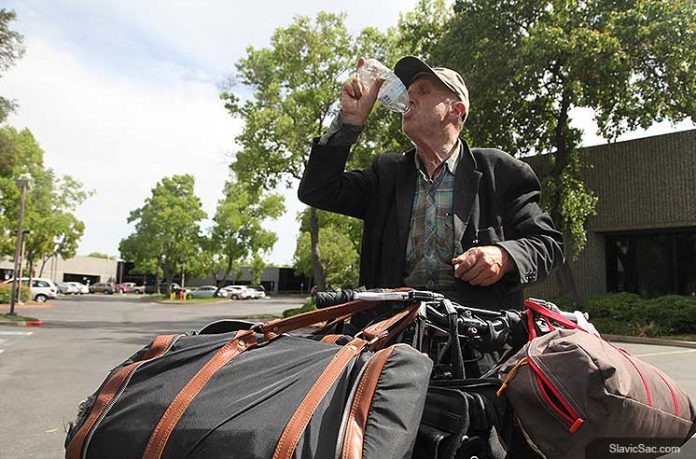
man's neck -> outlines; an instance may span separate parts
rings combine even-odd
[[[440,142],[414,141],[416,148],[416,152],[430,179],[434,179],[441,173],[444,168],[444,164],[455,151],[458,145],[458,137],[454,136],[444,143]]]

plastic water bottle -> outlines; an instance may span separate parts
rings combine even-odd
[[[407,89],[400,79],[387,67],[375,59],[369,58],[357,71],[358,79],[363,85],[368,90],[374,83],[377,78],[382,78],[384,81],[378,94],[378,100],[386,107],[391,110],[403,113],[407,112],[410,107],[409,99]]]

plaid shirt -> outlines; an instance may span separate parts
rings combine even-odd
[[[451,260],[455,255],[454,250],[453,196],[456,168],[462,152],[459,143],[456,152],[451,155],[445,163],[444,171],[433,180],[430,180],[417,154],[414,155],[417,171],[417,185],[413,205],[406,255],[406,271],[405,286],[442,290],[454,289],[454,270]]]

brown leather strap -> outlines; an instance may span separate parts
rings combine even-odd
[[[262,324],[260,328],[266,339],[272,339],[278,335],[311,325],[317,323],[335,319],[344,316],[348,317],[354,314],[368,310],[378,306],[381,302],[357,300],[335,306],[320,309],[297,315],[284,319],[279,319]],[[402,287],[389,290],[388,291],[394,292],[409,291],[413,289],[409,287]]]
[[[151,436],[143,454],[143,459],[160,459],[170,436],[186,409],[214,374],[236,356],[245,350],[256,345],[256,338],[254,332],[249,330],[240,330],[231,341],[226,344],[199,370],[176,396],[160,419]]]
[[[155,337],[150,348],[143,355],[141,360],[133,362],[121,368],[105,383],[98,395],[86,420],[78,430],[66,449],[66,459],[80,459],[83,446],[88,434],[104,411],[119,391],[124,382],[137,368],[145,363],[163,356],[171,346],[171,345],[180,335],[163,335]]]
[[[352,315],[376,307],[379,303],[375,302],[357,301],[352,301],[341,305],[320,309],[297,315],[284,319],[279,319],[262,324],[260,328],[267,339],[272,339],[278,335],[314,324],[346,315]]]
[[[336,380],[353,358],[360,353],[367,343],[360,339],[354,339],[338,352],[324,370],[299,406],[286,426],[280,438],[273,456],[274,459],[292,459],[297,444],[316,409]]]
[[[365,371],[359,382],[351,408],[345,431],[343,440],[342,459],[362,459],[364,439],[364,434],[369,412],[379,379],[384,368],[392,353],[394,348],[399,345],[393,345],[376,353],[368,363]]]
[[[394,326],[387,330],[387,333],[380,337],[375,343],[371,343],[369,347],[370,350],[376,350],[381,349],[390,342],[390,340],[396,336],[415,320],[419,313],[420,305],[416,304],[414,308],[409,308],[409,312],[402,317],[404,318]]]
[[[321,342],[328,344],[336,344],[336,342],[342,337],[346,335],[333,334],[332,334],[324,336],[321,340]]]
[[[362,335],[365,339],[370,340],[381,337],[383,339],[387,334],[394,335],[393,331],[396,325],[399,324],[398,331],[400,331],[413,321],[417,315],[420,305],[419,303],[413,303],[387,319],[372,325],[366,328],[362,331]]]

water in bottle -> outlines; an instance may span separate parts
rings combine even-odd
[[[378,99],[386,108],[403,113],[407,112],[410,107],[407,89],[401,81],[391,70],[375,59],[365,59],[365,63],[358,69],[358,79],[363,85],[367,89],[372,86],[377,78],[382,78],[384,81],[378,94]]]

